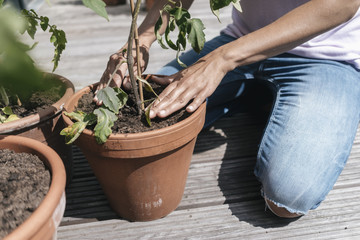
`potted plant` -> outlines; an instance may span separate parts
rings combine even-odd
[[[192,114],[170,126],[158,129],[154,129],[148,115],[152,103],[158,96],[151,83],[151,75],[142,76],[138,65],[137,76],[133,71],[129,71],[129,76],[131,80],[133,98],[130,98],[126,92],[119,88],[105,87],[97,92],[97,98],[102,102],[102,106],[86,111],[79,107],[86,97],[92,100],[97,84],[91,85],[74,94],[65,105],[63,114],[65,122],[68,126],[61,133],[69,144],[74,142],[83,152],[101,185],[113,210],[120,216],[131,221],[143,221],[154,220],[165,216],[174,210],[180,202],[183,194],[188,171],[196,139],[204,124],[206,103],[204,103]],[[182,8],[181,3],[170,1],[162,10],[169,14],[169,24],[164,36],[168,46],[177,51],[177,58],[179,63],[184,65],[178,58],[180,52],[186,48],[186,37],[195,51],[200,52],[205,42],[202,22],[198,19],[192,19],[188,11]],[[143,132],[120,132],[113,133],[115,123],[120,115],[121,121],[125,116],[121,109],[126,109],[131,100],[136,113],[144,117],[137,117],[139,121],[143,120],[149,127]],[[139,49],[136,22],[140,7],[141,1],[139,0],[135,4],[131,1],[132,20],[127,49]],[[236,1],[226,1],[225,5],[221,1],[211,0],[212,11],[217,15],[219,9],[224,6]],[[160,45],[166,48],[158,31],[163,22],[161,16],[154,28]],[[132,51],[126,51],[128,69],[134,69]],[[175,43],[170,40],[170,33],[178,28],[179,33]],[[153,94],[153,99],[143,98],[144,93],[142,88]],[[120,62],[117,68],[125,62]],[[129,125],[134,125],[134,119]]]
[[[0,138],[0,148],[2,152],[5,149],[15,151],[6,154],[13,154],[6,158],[6,162],[0,160],[1,168],[1,205],[1,216],[3,223],[0,229],[0,237],[5,240],[32,239],[42,239],[46,240],[55,239],[56,235],[56,230],[62,218],[65,208],[65,191],[66,175],[64,166],[61,159],[55,151],[44,144],[32,139],[19,136],[3,135]],[[26,196],[31,197],[40,195],[42,194],[46,196],[41,200],[37,199],[40,203],[33,212],[29,211],[28,207],[33,206],[32,201],[30,203],[24,200],[20,201],[20,196]],[[39,164],[35,160],[43,162],[49,170],[51,177],[39,177],[44,175],[38,172],[38,175],[32,174]],[[38,179],[47,180],[51,183],[47,186],[42,186],[46,189],[30,189],[34,186],[30,183],[36,183]],[[18,174],[22,184],[30,184],[31,186],[18,185],[18,181],[14,180]],[[30,216],[23,222],[18,221],[25,213]],[[11,204],[14,199],[17,201],[17,205],[13,206]],[[29,162],[32,163],[31,167],[27,167]],[[28,175],[22,176],[23,172]],[[15,160],[15,155],[19,158]],[[29,161],[32,157],[33,161]],[[12,195],[16,195],[15,199]],[[23,161],[20,160],[25,157]],[[7,187],[9,184],[11,188]]]
[[[50,23],[49,19],[45,16],[40,16],[33,10],[23,10],[19,13],[10,7],[4,5],[4,1],[0,0],[0,134],[5,134],[18,135],[35,139],[53,148],[62,158],[66,168],[69,182],[71,180],[72,172],[72,149],[68,146],[60,139],[59,134],[64,125],[61,114],[64,104],[74,92],[74,86],[69,80],[62,76],[52,73],[44,73],[36,67],[28,52],[36,46],[36,42],[30,46],[24,43],[24,38],[19,41],[19,33],[24,35],[25,31],[33,40],[38,28],[50,32],[50,42],[54,44],[53,73],[57,67],[62,53],[65,48],[67,42],[65,32]],[[84,0],[84,4],[93,9],[100,15],[107,19],[107,15],[105,9],[105,3],[100,0]]]

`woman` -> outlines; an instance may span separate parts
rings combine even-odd
[[[290,218],[300,216],[317,207],[332,188],[342,170],[349,155],[356,132],[360,115],[360,21],[359,0],[240,0],[242,11],[233,10],[233,23],[223,30],[221,35],[207,42],[202,52],[198,55],[191,51],[181,56],[181,60],[190,67],[183,69],[174,61],[165,66],[160,72],[169,76],[155,79],[160,83],[169,84],[151,109],[150,116],[163,118],[185,106],[188,112],[194,112],[203,101],[207,100],[207,125],[211,123],[228,112],[235,111],[238,98],[242,93],[245,82],[255,79],[269,83],[273,86],[275,97],[272,111],[259,148],[255,170],[255,174],[262,184],[262,194],[268,207],[278,216]],[[153,29],[161,8],[167,1],[158,0],[148,14],[139,28],[139,36],[141,48],[141,69],[145,70],[148,59],[148,51],[155,38]],[[123,60],[122,50],[126,45],[111,57],[100,82],[106,83],[118,62]],[[123,64],[113,78],[115,85],[129,88],[128,78],[124,78],[127,66]],[[192,0],[184,0],[182,5],[186,8],[190,7]]]

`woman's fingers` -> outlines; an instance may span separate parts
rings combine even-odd
[[[227,71],[221,71],[217,59],[217,58],[204,58],[191,66],[175,74],[170,77],[156,78],[156,81],[163,82],[171,82],[168,86],[159,96],[159,100],[154,103],[150,112],[150,118],[158,117],[163,118],[184,107],[187,105],[186,109],[189,113],[195,111],[205,100],[209,96],[213,93]]]
[[[152,75],[151,78],[152,81],[161,85],[169,85],[172,81],[173,83],[174,77],[175,76],[162,76]]]
[[[206,98],[206,90],[203,86],[202,81],[198,81],[195,85],[196,78],[188,77],[190,78],[181,78],[181,80],[175,80],[159,95],[159,99],[154,103],[150,112],[150,118],[158,117],[163,118],[168,116],[174,112],[184,107],[192,100],[191,104],[187,106],[186,110],[189,112],[195,111]]]

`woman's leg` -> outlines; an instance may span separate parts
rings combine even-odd
[[[255,173],[262,184],[262,193],[272,211],[276,214],[283,217],[292,217],[305,214],[311,209],[315,209],[321,202],[332,188],[341,172],[349,156],[358,125],[360,113],[360,73],[351,66],[339,62],[302,58],[288,54],[278,57],[270,58],[262,63],[256,77],[273,83],[277,90],[274,106],[259,149]]]

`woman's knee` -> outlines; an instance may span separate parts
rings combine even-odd
[[[328,188],[324,189],[322,184],[314,179],[309,179],[305,177],[301,178],[292,174],[289,171],[289,174],[274,174],[273,176],[267,175],[268,177],[261,180],[262,182],[262,194],[269,209],[275,214],[280,217],[291,218],[298,217],[306,214],[309,210],[314,209],[320,204],[325,197],[328,191]]]

